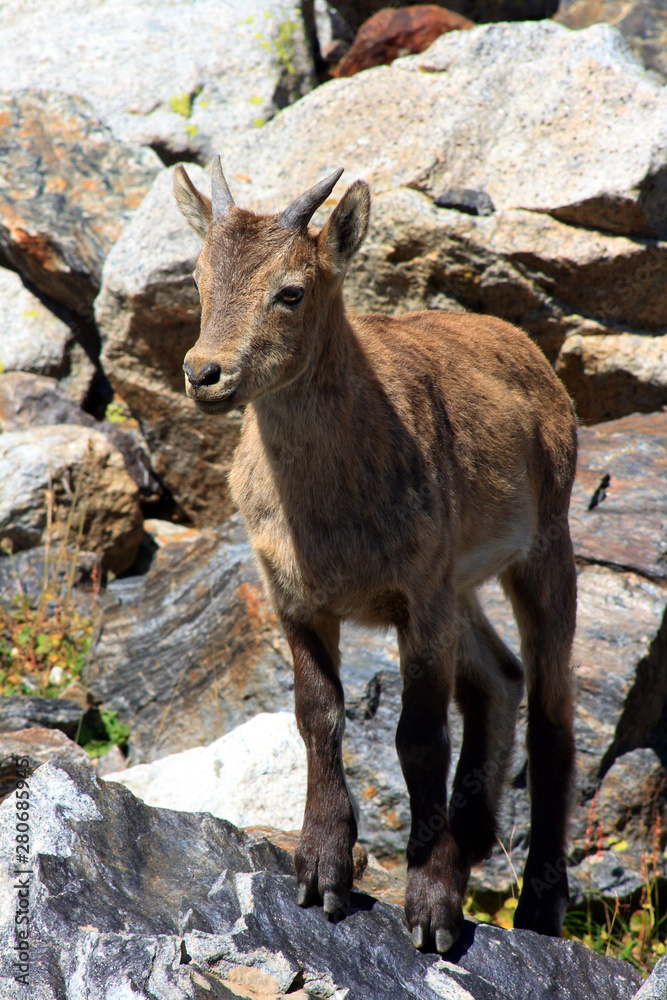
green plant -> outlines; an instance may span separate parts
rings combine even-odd
[[[82,682],[85,657],[91,645],[97,619],[100,580],[95,566],[92,572],[92,589],[88,613],[82,613],[75,605],[72,594],[85,518],[85,503],[79,504],[78,486],[63,521],[55,509],[54,490],[46,491],[46,524],[43,569],[39,594],[31,595],[26,592],[17,569],[11,542],[5,539],[0,546],[12,568],[16,590],[14,596],[0,604],[0,696],[19,694],[58,697],[67,693],[67,688],[74,682]],[[119,721],[116,711],[89,709],[83,711],[76,739],[92,757],[100,757],[115,745],[125,746],[129,735],[128,727]]]
[[[50,697],[58,696],[68,684],[80,677],[85,656],[91,644],[100,582],[94,569],[91,614],[82,614],[73,604],[72,593],[85,515],[85,503],[77,510],[78,490],[74,496],[64,524],[58,524],[54,517],[54,490],[48,489],[46,499],[46,521],[44,563],[40,593],[33,597],[25,592],[16,568],[11,541],[4,539],[2,548],[11,564],[16,584],[16,593],[0,606],[0,695],[28,694]],[[76,518],[79,523],[73,544],[69,544]],[[54,538],[60,539],[54,546]]]
[[[613,905],[589,887],[584,906],[569,910],[565,918],[564,937],[580,942],[597,953],[628,961],[647,977],[659,958],[667,953],[667,901],[660,896],[660,875],[663,844],[663,827],[656,796],[654,815],[650,831],[650,845],[642,856],[642,888],[639,898],[632,903],[622,905],[617,899]],[[511,928],[521,886],[521,879],[516,876],[509,854],[505,852],[509,860],[515,883],[508,898],[499,894],[470,891],[465,901],[464,912],[476,921],[490,923],[507,929]],[[594,857],[602,854],[603,838],[602,824],[595,822],[597,794],[590,804],[585,851]],[[628,848],[627,843],[612,837],[605,840],[615,849],[622,851]]]

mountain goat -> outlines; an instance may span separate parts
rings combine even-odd
[[[495,839],[497,810],[511,750],[525,670],[490,625],[476,598],[476,587],[497,575],[511,601],[520,631],[527,685],[531,842],[514,926],[560,935],[568,893],[565,860],[566,826],[574,763],[570,653],[576,615],[576,574],[567,516],[576,458],[576,422],[570,399],[545,358],[524,332],[495,317],[437,311],[406,314],[347,316],[341,289],[348,264],[367,233],[370,210],[369,185],[358,180],[345,192],[319,234],[309,227],[310,218],[331,192],[342,171],[337,171],[296,199],[279,215],[258,215],[235,206],[217,158],[214,164],[211,201],[195,189],[182,166],[174,172],[176,198],[184,216],[205,242],[195,270],[202,308],[200,337],[185,357],[186,392],[202,412],[214,415],[245,405],[244,424],[230,480],[278,618],[294,655],[296,718],[307,750],[308,786],[303,829],[295,857],[300,905],[321,901],[330,915],[344,905],[353,881],[352,849],[358,832],[343,772],[344,695],[339,675],[340,621],[397,629],[404,689],[395,742],[410,796],[411,820],[405,912],[415,946],[447,951],[461,932],[463,897],[471,866],[488,856]],[[452,694],[464,717],[463,744],[449,802],[446,789],[450,752],[447,717]]]

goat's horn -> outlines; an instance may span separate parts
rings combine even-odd
[[[212,168],[212,213],[213,221],[216,221],[226,216],[231,206],[235,204],[222,170],[220,156],[215,157]]]
[[[330,175],[316,184],[298,197],[282,212],[279,222],[282,227],[296,230],[306,227],[315,212],[331,193],[333,189],[343,172],[344,168],[339,168]]]

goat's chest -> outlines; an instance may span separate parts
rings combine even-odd
[[[276,468],[265,456],[239,454],[232,475],[232,492],[245,520],[254,549],[279,611],[289,614],[297,608],[328,612],[345,617],[357,617],[364,603],[376,601],[379,594],[396,591],[422,564],[427,552],[434,557],[444,538],[438,510],[434,511],[433,492],[390,478],[381,484],[351,463],[349,467],[327,470],[295,462],[293,468]]]

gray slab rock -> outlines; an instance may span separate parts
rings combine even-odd
[[[179,159],[211,159],[216,150],[211,136],[228,135],[238,128],[256,128],[315,85],[312,60],[301,0],[196,0],[185,5],[174,0],[132,0],[124,4],[121,19],[113,0],[71,0],[66,4],[45,7],[39,0],[31,0],[20,7],[4,2],[0,10],[4,27],[0,47],[0,89],[49,88],[84,97],[123,142],[153,145],[169,163]]]
[[[238,995],[241,984],[271,997],[303,989],[304,995],[329,1000],[396,1000],[400,998],[475,1000],[540,1000],[547,997],[630,999],[640,985],[640,975],[626,963],[602,957],[575,943],[466,923],[460,945],[445,960],[412,949],[401,908],[355,892],[341,922],[327,921],[318,907],[302,910],[295,903],[296,882],[288,855],[261,838],[248,837],[230,824],[206,815],[181,813],[147,807],[118,784],[98,781],[88,770],[68,762],[49,762],[30,778],[32,829],[30,868],[31,913],[30,990],[46,1000],[75,995],[83,982],[90,1000],[125,994],[152,1000]],[[8,902],[0,919],[0,982],[6,1000],[24,1000],[27,990],[13,978],[14,913]],[[0,838],[4,860],[14,843],[15,804],[11,796],[0,808]],[[3,900],[17,899],[10,865],[4,862],[0,876]]]
[[[654,968],[652,973],[648,979],[634,996],[633,1000],[663,1000],[667,993],[667,957],[662,957]]]
[[[0,267],[0,372],[26,372],[58,379],[65,393],[76,403],[81,404],[89,395],[95,374],[96,368],[70,326],[48,309],[41,300],[30,291],[15,272]]]
[[[232,511],[226,481],[240,429],[239,413],[213,419],[200,413],[184,392],[183,358],[198,337],[200,317],[199,295],[191,275],[202,245],[178,211],[172,191],[172,171],[163,171],[106,260],[101,291],[94,308],[103,344],[102,364],[114,388],[126,402],[139,422],[149,448],[154,469],[189,517],[198,526],[222,524]],[[210,193],[210,176],[195,166],[188,166],[194,182]]]
[[[570,523],[576,554],[582,560],[636,572],[663,585],[667,583],[667,499],[664,488],[667,471],[667,413],[646,414],[639,413],[588,428],[580,428],[578,465],[570,512]],[[610,479],[606,487],[600,487],[607,475]]]
[[[41,292],[88,320],[92,319],[91,305],[98,289],[103,261],[131,213],[141,202],[161,164],[153,151],[119,142],[83,97],[53,92],[53,82],[46,89],[6,92],[0,96],[0,108],[3,118],[3,182],[0,188],[0,262],[27,277]],[[72,66],[72,52],[64,49],[63,55]],[[105,87],[107,74],[97,73]],[[2,13],[3,25],[8,12],[5,4]],[[33,35],[32,40],[42,46],[44,42]],[[3,55],[0,60],[3,69],[8,65]]]
[[[159,547],[147,575],[115,581],[108,589],[97,637],[88,655],[83,679],[95,697],[130,723],[129,754],[131,763],[139,763],[212,741],[259,712],[292,708],[293,674],[287,644],[279,634],[246,540],[228,537],[226,530],[207,530],[193,542],[176,542]]]
[[[127,474],[122,454],[99,431],[85,427],[70,425],[54,425],[0,434],[0,535],[9,540],[17,551],[36,546],[44,541],[48,526],[46,494],[52,485],[54,498],[54,539],[61,537],[66,525],[67,513],[78,485],[79,489],[75,528],[69,541],[74,542],[81,517],[85,510],[80,541],[82,547],[100,555],[103,567],[119,574],[131,566],[137,553],[143,530],[138,486]]]
[[[600,230],[635,235],[665,235],[667,187],[667,93],[646,72],[615,29],[603,24],[574,33],[550,21],[487,25],[442,36],[422,54],[342,80],[327,83],[284,112],[258,134],[240,134],[220,145],[227,175],[246,174],[251,182],[232,185],[232,193],[264,209],[282,207],[327,171],[339,165],[347,166],[349,180],[365,176],[376,194],[402,186],[418,188],[433,197],[446,188],[472,188],[487,191],[498,211],[520,208],[549,213],[567,222]],[[326,144],[313,143],[312,135],[326,135]],[[391,115],[386,114],[387,93],[392,95]]]
[[[105,435],[113,446],[122,454],[126,470],[139,488],[144,501],[155,499],[164,493],[163,485],[153,470],[147,445],[137,422],[128,418],[122,418],[120,423],[107,420],[98,421],[79,407],[67,396],[61,383],[51,378],[19,372],[10,372],[0,375],[0,432],[27,430],[32,427],[59,424],[70,424],[92,428]]]

